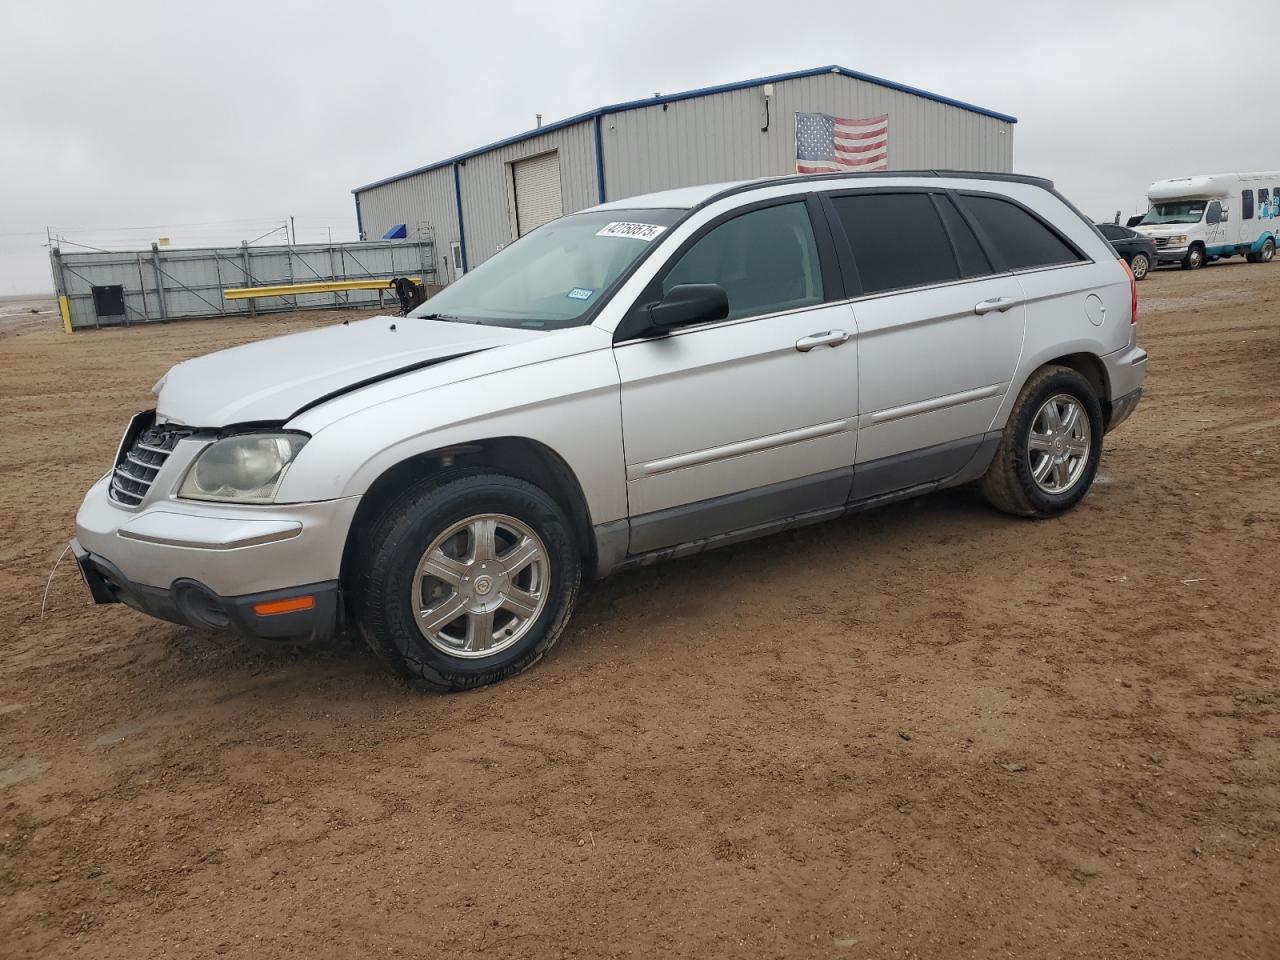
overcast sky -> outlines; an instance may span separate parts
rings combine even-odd
[[[714,0],[483,2],[336,2],[129,0],[0,0],[0,295],[48,291],[46,225],[71,241],[119,248],[144,247],[160,235],[186,245],[254,239],[295,215],[299,241],[355,238],[351,187],[529,128],[537,112],[550,121],[610,102],[834,63],[1015,115],[1015,170],[1050,177],[1095,219],[1142,210],[1146,184],[1171,175],[1280,167],[1280,130],[1274,106],[1277,8],[1274,0],[1122,2],[1115,0],[948,0],[899,2]]]

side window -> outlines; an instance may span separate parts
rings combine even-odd
[[[970,226],[958,212],[948,197],[935,195],[938,207],[956,253],[961,274],[965,278],[985,276],[990,275],[993,271],[989,258],[983,250]]]
[[[1077,262],[1083,259],[1062,237],[1040,220],[1014,203],[996,197],[961,195],[961,202],[969,213],[977,222],[1011,269],[1025,269]]]
[[[1099,230],[1107,240],[1112,241],[1120,240],[1125,238],[1126,234],[1123,229],[1111,224],[1100,224]]]
[[[1241,220],[1248,220],[1253,219],[1254,213],[1254,192],[1251,190],[1243,190],[1241,194],[1241,203],[1242,207]]]
[[[1259,217],[1267,217],[1271,215],[1270,209],[1271,197],[1268,188],[1260,188],[1258,191],[1258,197]]]
[[[833,197],[831,201],[850,244],[865,294],[956,280],[961,278],[956,258],[930,196],[923,193],[885,194],[866,193]]]
[[[729,319],[749,317],[821,303],[824,297],[817,245],[804,202],[794,202],[767,207],[745,213],[712,229],[695,243],[666,274],[662,284],[664,294],[680,283],[717,283],[725,289],[729,302]]]
[[[1215,200],[1209,203],[1205,216],[1205,222],[1210,225],[1217,224],[1222,220],[1222,207],[1219,201]]]

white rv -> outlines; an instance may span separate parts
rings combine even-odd
[[[1155,242],[1159,263],[1179,262],[1186,269],[1197,269],[1207,261],[1243,254],[1251,262],[1269,263],[1274,257],[1280,230],[1280,172],[1203,175],[1163,180],[1152,184],[1148,192],[1150,209],[1134,228]]]

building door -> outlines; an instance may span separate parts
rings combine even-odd
[[[539,226],[562,215],[563,211],[558,153],[550,152],[536,157],[516,162],[512,166],[517,236],[522,236]]]

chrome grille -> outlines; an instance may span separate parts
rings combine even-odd
[[[110,487],[110,495],[116,501],[127,506],[137,506],[141,504],[162,467],[180,440],[192,434],[190,429],[172,428],[154,424],[148,419],[132,424],[123,442],[113,472]]]

